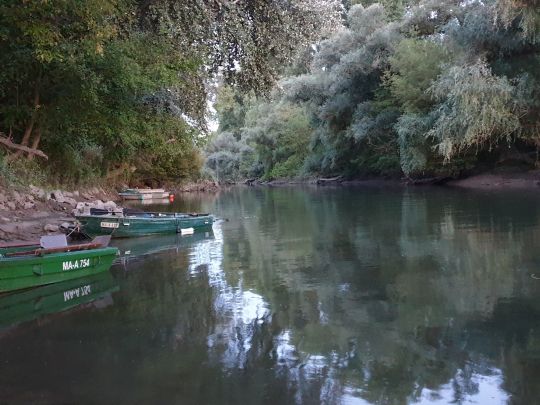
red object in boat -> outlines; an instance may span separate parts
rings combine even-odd
[[[169,201],[172,202],[173,202],[175,197],[174,194],[170,193],[172,194],[169,194]]]

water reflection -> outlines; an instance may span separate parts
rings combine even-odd
[[[0,333],[6,333],[15,329],[18,325],[38,319],[41,323],[45,322],[45,316],[52,314],[58,314],[68,310],[90,304],[95,307],[104,307],[112,304],[111,294],[118,290],[118,284],[109,272],[104,272],[77,279],[6,294],[0,295]]]
[[[161,238],[125,242],[124,251],[133,251],[135,257],[113,268],[120,289],[112,294],[115,305],[62,317],[34,330],[3,338],[0,353],[4,363],[18,365],[9,371],[0,367],[0,394],[10,402],[21,398],[46,398],[45,402],[201,403],[303,403],[387,404],[498,403],[535,404],[540,396],[536,383],[540,374],[540,283],[530,276],[539,272],[540,196],[533,194],[480,194],[439,189],[234,189],[207,200],[200,196],[188,202],[193,211],[212,211],[225,220],[215,223],[213,235],[172,242]],[[79,389],[65,391],[57,382],[71,380]],[[29,394],[25,376],[40,376]],[[45,353],[35,347],[36,336],[47,344]],[[68,372],[86,365],[84,374]],[[180,211],[182,201],[168,208]]]
[[[151,255],[157,255],[169,251],[179,252],[186,249],[200,241],[207,239],[213,239],[214,235],[212,230],[208,230],[186,235],[176,234],[154,235],[136,238],[113,239],[110,245],[119,248],[119,256],[115,262],[123,265],[127,269],[126,264],[131,261],[143,259]]]
[[[222,265],[223,261],[223,236],[220,224],[216,224],[215,240],[197,244],[190,255],[190,262],[189,271],[192,276],[196,276],[202,271],[206,271],[210,287],[214,289],[213,306],[216,316],[216,323],[206,338],[210,356],[219,358],[225,369],[245,369],[248,359],[247,354],[252,348],[252,344],[257,327],[270,320],[270,312],[267,304],[262,296],[253,292],[244,289],[242,274],[240,274],[234,285],[229,284],[225,276]]]
[[[385,193],[339,190],[328,194],[322,190],[257,190],[246,197],[242,192],[226,196],[234,201],[223,205],[228,215],[258,219],[249,221],[239,219],[229,227],[224,249],[253,270],[246,279],[261,291],[273,310],[272,327],[274,333],[272,357],[277,378],[285,378],[295,402],[317,402],[420,403],[476,402],[483,403],[536,403],[534,380],[521,374],[530,385],[523,391],[524,380],[516,387],[505,371],[510,351],[518,363],[531,355],[524,354],[535,341],[532,335],[539,325],[538,311],[520,308],[519,300],[538,308],[538,286],[530,277],[538,260],[534,244],[538,231],[538,195],[467,195],[438,190]],[[497,322],[498,331],[532,338],[522,338],[519,347],[497,339],[485,326],[505,303],[515,306],[508,311],[526,322],[526,331],[514,330],[502,319]],[[532,361],[534,370],[539,370],[537,354]],[[227,212],[232,205],[236,212]]]

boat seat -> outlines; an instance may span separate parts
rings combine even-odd
[[[40,239],[40,244],[41,248],[46,249],[64,247],[68,246],[66,235],[62,234],[63,235],[56,235],[42,236]]]
[[[106,209],[92,208],[90,208],[90,214],[93,215],[109,215],[110,213],[110,211]]]

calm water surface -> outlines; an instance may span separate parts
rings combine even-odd
[[[53,290],[38,290],[26,306],[0,311],[0,403],[245,404],[467,404],[540,404],[540,279],[540,225],[540,194],[512,193],[477,193],[455,190],[423,188],[393,190],[305,188],[245,189],[226,191],[216,196],[193,196],[161,210],[209,211],[222,218],[211,232],[186,236],[149,237],[116,242],[124,255],[106,275],[64,286],[57,301]]]

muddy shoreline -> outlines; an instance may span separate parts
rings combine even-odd
[[[414,180],[403,178],[377,178],[345,179],[340,176],[331,178],[321,178],[297,180],[277,180],[262,182],[255,180],[242,183],[249,186],[262,187],[275,187],[297,185],[310,185],[328,187],[355,186],[383,188],[394,187],[423,187],[427,186],[485,190],[536,190],[540,191],[540,169],[526,172],[504,173],[490,172],[473,175],[459,179],[439,178],[420,180]]]

